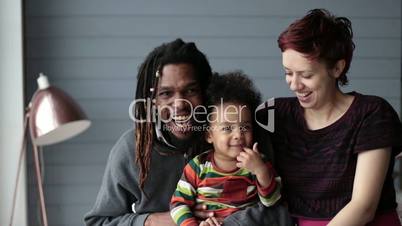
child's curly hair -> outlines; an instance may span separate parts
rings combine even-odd
[[[261,96],[253,84],[253,83],[248,77],[248,76],[241,71],[235,71],[222,74],[214,73],[211,79],[210,84],[207,89],[206,93],[207,99],[207,106],[218,105],[221,103],[221,97],[223,103],[233,102],[238,104],[245,105],[249,108],[254,120],[254,112],[261,100]],[[214,110],[209,108],[208,108],[210,110]]]

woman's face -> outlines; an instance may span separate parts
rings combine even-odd
[[[318,110],[334,97],[338,89],[336,83],[336,78],[340,75],[338,67],[338,63],[333,69],[328,69],[324,63],[316,60],[309,60],[303,54],[291,49],[287,49],[282,54],[282,61],[285,71],[286,81],[289,86],[290,90],[294,92],[302,107],[306,109]]]

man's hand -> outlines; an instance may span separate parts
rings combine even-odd
[[[148,216],[144,223],[144,226],[162,226],[160,225],[167,226],[176,226],[176,225],[172,219],[169,211],[165,212],[153,213]]]
[[[218,218],[212,217],[209,218],[205,220],[200,222],[199,226],[218,226],[222,225],[222,221],[217,219]]]
[[[209,211],[207,211],[207,206],[203,204],[197,204],[192,211],[194,216],[201,220],[205,220],[206,219],[214,216],[214,213]]]

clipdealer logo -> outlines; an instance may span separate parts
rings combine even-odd
[[[254,114],[257,123],[259,126],[272,133],[274,132],[275,125],[274,121],[275,115],[275,108],[274,110],[275,102],[275,98],[271,98],[266,101],[258,106],[255,111],[255,116]],[[257,112],[264,109],[268,110],[267,111],[267,125],[264,124],[260,122],[256,116]]]
[[[146,99],[141,99],[135,100],[130,103],[129,110],[129,114],[130,118],[135,122],[143,123],[144,122],[152,122],[157,123],[158,127],[162,126],[160,122],[165,123],[169,122],[174,119],[171,117],[176,113],[174,108],[170,106],[164,106],[160,107],[153,104],[155,103],[148,98]],[[275,111],[274,107],[275,103],[275,98],[271,98],[259,105],[256,109],[254,113],[254,117],[258,125],[264,129],[270,132],[274,132],[274,123]],[[192,119],[198,123],[202,123],[209,122],[207,123],[215,122],[211,119],[212,114],[217,114],[212,111],[207,110],[211,108],[217,110],[218,107],[216,105],[206,106],[201,105],[193,107],[189,101],[185,99],[178,99],[174,101],[182,101],[186,103],[190,109],[191,115],[186,121]],[[135,113],[137,104],[141,104],[145,107],[146,111],[146,118],[136,118]],[[267,110],[267,124],[260,122],[257,117],[257,112],[263,110]],[[159,114],[157,113],[166,110],[170,112],[168,119],[162,119],[156,116]],[[223,112],[227,112],[231,108],[235,110],[234,114],[238,113],[235,105],[228,105]],[[225,100],[221,99],[220,107],[222,108]],[[208,117],[201,117],[199,116],[204,114]],[[241,106],[241,109],[245,107],[247,106]],[[226,117],[226,115],[222,115],[222,117]],[[203,121],[198,119],[203,118]]]

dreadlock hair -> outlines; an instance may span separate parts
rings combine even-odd
[[[184,63],[192,65],[194,69],[196,79],[200,85],[202,94],[205,103],[205,91],[209,83],[210,78],[212,75],[211,68],[205,55],[199,50],[193,42],[187,42],[187,43],[180,39],[177,39],[171,42],[162,44],[161,46],[157,47],[151,52],[149,54],[139,68],[137,79],[137,85],[135,99],[137,100],[153,100],[155,97],[155,92],[157,89],[158,81],[162,74],[163,67],[168,64],[175,64]],[[146,122],[135,122],[135,162],[139,168],[139,182],[141,191],[143,188],[150,169],[152,147],[155,137],[154,123],[151,119],[151,115],[147,114],[147,101],[143,103],[137,104],[135,110],[135,118]]]
[[[253,131],[255,132],[257,127],[255,118],[254,117],[254,113],[261,101],[261,95],[246,74],[241,71],[234,71],[219,75],[218,73],[214,73],[212,77],[211,81],[206,93],[207,97],[207,104],[209,112],[214,109],[208,106],[214,106],[218,105],[222,102],[225,103],[229,103],[229,102],[247,106],[250,111],[253,121]]]

